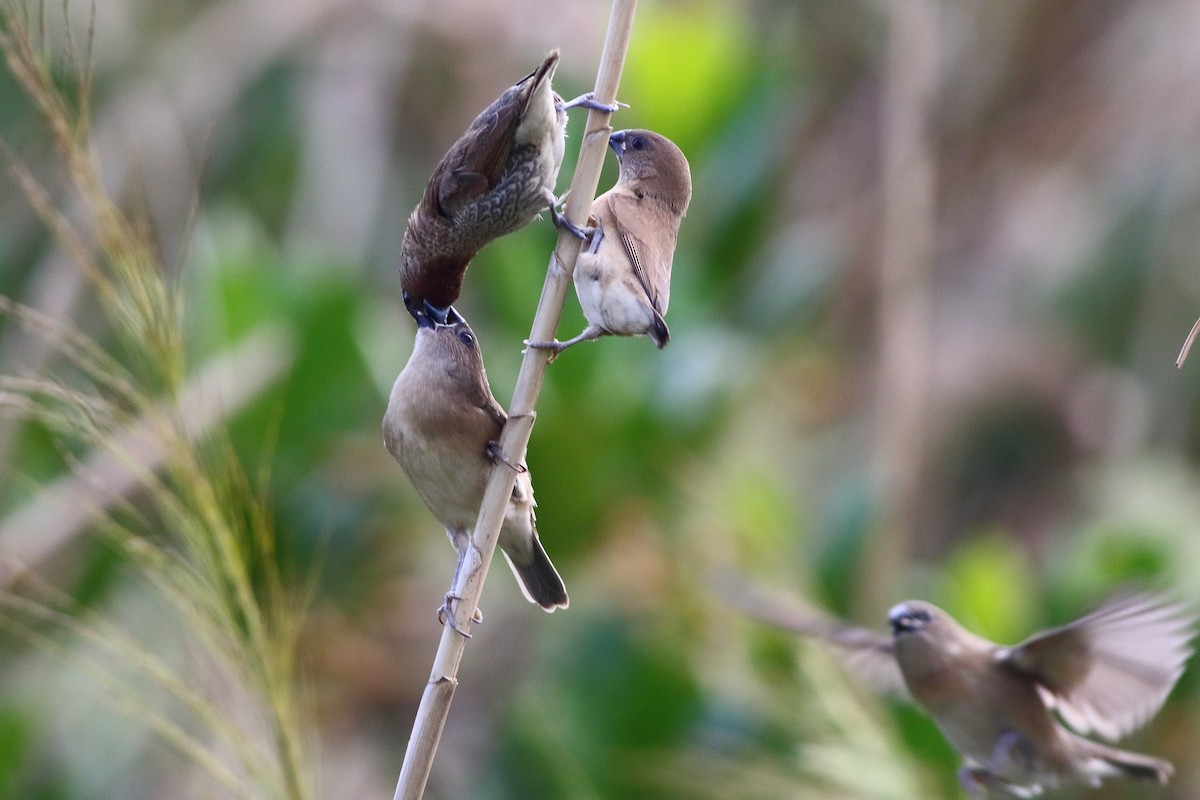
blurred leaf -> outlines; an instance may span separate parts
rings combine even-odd
[[[834,613],[845,616],[850,613],[856,593],[854,589],[854,577],[858,572],[864,547],[869,540],[875,512],[874,498],[869,481],[849,478],[841,482],[825,508],[827,516],[814,543],[816,566],[821,595]]]
[[[14,709],[0,708],[0,797],[17,797],[17,776],[24,772],[23,767],[30,761],[30,724]]]
[[[752,42],[744,17],[733,4],[710,2],[648,4],[640,10],[637,29],[631,42],[619,97],[632,106],[613,120],[618,126],[648,128],[662,132],[678,144],[685,153],[692,152],[698,140],[724,118],[748,80]],[[627,126],[625,114],[631,121]]]
[[[218,198],[226,194],[236,196],[248,208],[254,209],[256,218],[276,233],[284,227],[292,200],[292,192],[300,156],[299,132],[303,129],[293,112],[291,100],[296,77],[293,65],[285,62],[275,62],[267,65],[242,98],[233,113],[215,129],[218,140],[205,188],[210,197]]]
[[[961,624],[974,633],[1002,644],[1013,644],[1033,633],[1029,623],[1038,617],[1032,612],[1038,603],[1038,588],[1034,572],[1023,551],[1015,541],[996,532],[976,534],[960,544],[948,557],[944,565],[945,603]]]
[[[1151,234],[1150,221],[1143,208],[1127,218],[1121,220],[1109,236],[1096,250],[1090,268],[1083,271],[1064,287],[1055,304],[1062,316],[1076,328],[1081,339],[1100,356],[1110,363],[1126,363],[1128,356],[1129,337],[1138,321],[1138,298],[1145,288],[1148,266],[1144,261]]]
[[[544,698],[557,712],[559,730],[572,732],[572,752],[602,797],[635,799],[661,796],[653,778],[656,755],[682,743],[701,713],[701,694],[688,669],[684,654],[660,638],[638,636],[623,620],[592,617],[575,635],[566,659],[558,661],[555,671],[554,701]]]

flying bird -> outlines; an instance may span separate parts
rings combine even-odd
[[[541,212],[549,210],[556,224],[563,224],[554,191],[565,148],[566,109],[585,105],[611,112],[618,106],[599,103],[588,93],[565,103],[550,85],[560,57],[558,50],[552,50],[538,68],[506,90],[474,120],[436,166],[419,203],[410,215],[404,234],[400,262],[401,283],[406,306],[411,314],[430,313],[439,324],[461,320],[451,307],[461,291],[464,274],[473,256],[491,241],[525,226]]]
[[[574,344],[606,335],[647,335],[661,349],[669,341],[669,330],[664,319],[669,303],[671,269],[680,223],[691,200],[691,178],[688,160],[672,141],[649,130],[626,130],[613,133],[608,141],[619,162],[619,178],[613,187],[594,201],[588,227],[581,232],[588,244],[578,257],[573,276],[576,292],[588,324],[580,334],[566,341],[528,342],[528,346],[552,351],[552,358]]]
[[[568,607],[568,596],[562,580],[542,546],[535,523],[533,488],[527,466],[510,461],[497,444],[507,416],[491,392],[476,336],[465,320],[443,326],[421,313],[412,355],[394,384],[383,421],[384,445],[405,471],[423,502],[445,529],[459,556],[456,571],[479,563],[479,553],[473,541],[473,531],[493,463],[500,460],[518,473],[497,542],[527,599],[548,611]],[[448,594],[442,610],[450,625],[458,630],[449,604],[458,598]]]
[[[1196,614],[1152,594],[1113,599],[1094,612],[1064,626],[1041,632],[1012,647],[1000,646],[966,631],[941,608],[916,600],[899,603],[889,611],[890,637],[820,616],[741,596],[733,600],[745,612],[783,628],[821,638],[836,647],[852,669],[878,688],[908,697],[931,716],[942,733],[965,759],[958,776],[966,789],[979,798],[994,790],[1016,797],[1035,797],[1046,789],[1075,783],[1096,787],[1108,778],[1127,778],[1163,784],[1173,775],[1173,766],[1164,760],[1108,746],[1084,736],[1118,740],[1145,724],[1160,708],[1180,676],[1191,651]]]

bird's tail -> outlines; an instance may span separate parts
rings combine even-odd
[[[509,566],[512,570],[526,599],[540,606],[548,612],[552,612],[557,608],[568,608],[569,599],[562,579],[544,549],[535,533],[533,540],[533,547],[529,563],[522,565],[513,561],[507,551],[502,550]]]
[[[560,51],[556,48],[549,52],[543,62],[532,74],[535,85],[539,84],[549,76],[552,77],[557,66],[560,56]]]
[[[653,321],[652,326],[647,335],[649,336],[659,349],[664,348],[668,342],[670,337],[669,330],[661,314],[656,309],[651,309],[653,316]]]
[[[1117,749],[1089,741],[1089,763],[1095,767],[1094,773],[1095,777],[1118,776],[1131,779],[1166,784],[1174,772],[1173,765],[1164,760],[1141,754]]]
[[[560,56],[559,50],[556,48],[549,52],[541,65],[519,82],[523,94],[521,98],[522,105],[521,114],[525,114],[532,97],[537,94],[544,84],[549,92],[550,81],[556,69]]]

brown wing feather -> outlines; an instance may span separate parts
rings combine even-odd
[[[483,410],[491,417],[496,424],[497,428],[496,436],[498,436],[500,431],[503,427],[507,420],[507,414],[497,401],[489,394],[487,400],[482,406]]]
[[[804,606],[796,600],[754,588],[735,577],[722,575],[716,589],[736,609],[762,622],[795,633],[818,638],[835,647],[835,653],[855,676],[873,690],[907,699],[910,695],[896,660],[891,637],[863,628],[847,624]]]
[[[432,203],[440,215],[450,217],[450,209],[487,192],[499,181],[513,147],[517,130],[528,109],[529,103],[539,85],[553,72],[559,57],[558,51],[553,51],[537,69],[512,86],[476,117],[466,131],[452,146],[435,169],[427,186],[426,200]]]
[[[1146,594],[1115,600],[1075,622],[1036,635],[1019,645],[998,651],[998,658],[1033,676],[1063,720],[1079,733],[1095,733],[1111,740],[1118,739],[1144,724],[1161,706],[1183,670],[1191,651],[1189,643],[1194,634],[1195,615],[1187,613],[1183,607]]]
[[[640,205],[635,196],[611,192],[608,196],[608,216],[611,220],[634,273],[642,286],[651,305],[660,315],[665,315],[669,301],[671,267],[676,236],[669,228],[655,229],[656,216]]]

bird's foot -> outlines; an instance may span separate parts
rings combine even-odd
[[[588,241],[594,231],[593,228],[579,226],[554,207],[554,206],[550,206],[549,211],[552,223],[558,230],[565,230],[575,237],[582,241]]]
[[[532,342],[528,340],[524,340],[523,344],[528,348],[549,351],[549,357],[547,363],[553,363],[559,355],[569,345],[556,339],[545,342]]]
[[[977,800],[987,800],[990,787],[994,786],[996,782],[994,776],[986,770],[964,764],[958,771],[957,776],[961,785],[968,795]]]
[[[1013,756],[1022,752],[1022,748],[1019,748],[1021,737],[1016,731],[1008,730],[999,735],[995,743],[987,765],[989,773],[993,775],[1003,774],[1006,768],[1013,761]]]
[[[563,106],[564,111],[576,107],[582,107],[607,113],[614,113],[621,108],[628,108],[630,105],[615,100],[610,104],[606,104],[596,100],[594,92],[588,92],[568,101],[564,101]]]
[[[472,634],[460,627],[456,621],[452,603],[464,599],[452,592],[446,592],[443,604],[436,610],[439,623],[450,626],[452,630],[466,638],[472,638]],[[472,615],[471,620],[474,624],[482,624],[483,618],[481,610],[476,608]]]
[[[1008,797],[1029,798],[1040,797],[1043,793],[1043,787],[1037,784],[1027,785],[1020,785],[1004,780],[988,769],[976,766],[964,765],[958,770],[958,778],[965,791],[976,800],[987,800],[994,792]]]
[[[548,363],[552,363],[564,350],[581,342],[594,340],[610,333],[600,325],[590,324],[578,335],[566,341],[553,340],[548,342],[532,342],[526,339],[524,345],[531,348],[552,351]]]
[[[565,202],[570,192],[569,189],[560,196],[556,197],[550,189],[544,189],[544,195],[548,204],[547,209],[553,225],[560,230],[566,230],[582,241],[587,241],[591,236],[594,229],[577,225],[558,210]]]
[[[525,466],[513,462],[500,446],[499,442],[493,441],[489,441],[485,449],[486,456],[495,462],[501,463],[508,467],[518,474],[523,473],[528,471]]]
[[[589,230],[589,236],[587,252],[593,255],[597,253],[602,242],[605,236],[604,231],[602,226],[599,224]]]

